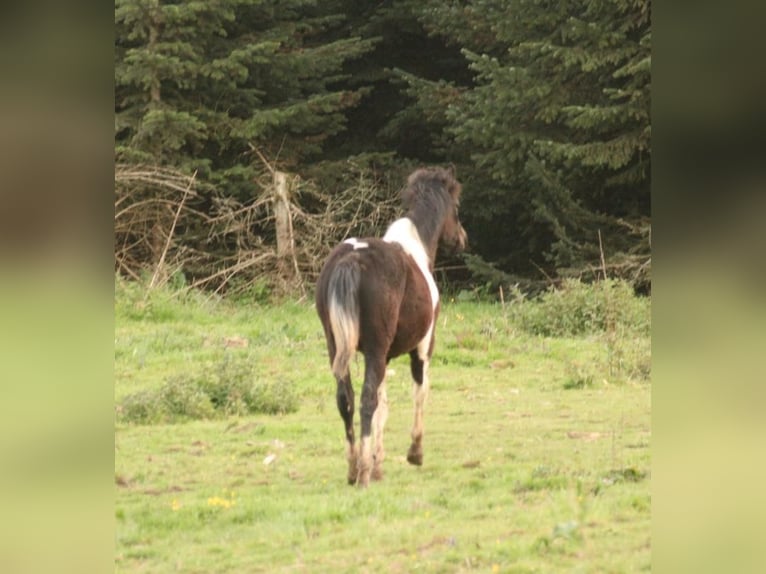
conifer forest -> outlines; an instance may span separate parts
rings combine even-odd
[[[422,165],[452,165],[463,187],[460,216],[471,241],[468,254],[439,260],[438,279],[462,288],[495,290],[505,284],[533,292],[571,276],[588,281],[604,276],[629,281],[639,293],[651,291],[650,177],[651,173],[651,4],[649,0],[223,0],[208,1],[115,0],[115,271],[127,277],[181,282],[221,292],[310,288],[327,250],[343,237],[381,234],[398,209],[398,193],[411,170]],[[277,244],[279,210],[270,193],[279,177],[288,178],[289,250]]]

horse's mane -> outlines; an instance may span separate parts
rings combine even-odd
[[[439,226],[444,221],[449,209],[458,205],[461,189],[460,183],[456,180],[452,171],[442,168],[422,168],[413,172],[408,178],[407,185],[402,192],[402,199],[409,218],[413,220],[421,235],[422,240],[427,244],[435,244],[438,240]]]

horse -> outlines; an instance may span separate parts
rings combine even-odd
[[[428,369],[434,346],[434,333],[440,308],[439,293],[433,276],[435,256],[440,245],[457,252],[466,248],[467,236],[458,217],[461,187],[452,170],[437,167],[418,169],[411,173],[402,192],[405,215],[391,223],[382,238],[349,238],[331,251],[320,273],[316,288],[316,309],[323,327],[332,371],[337,383],[336,403],[345,427],[348,484],[368,487],[369,481],[383,478],[383,433],[388,413],[388,405],[385,379],[388,361],[409,352],[414,394],[414,419],[407,459],[410,464],[422,466],[423,412],[429,389]],[[357,350],[364,356],[364,379],[360,403],[361,439],[357,453],[354,431],[354,394],[348,365]]]

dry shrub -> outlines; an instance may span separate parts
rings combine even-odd
[[[118,273],[136,280],[148,281],[149,290],[165,284],[173,277],[183,276],[186,287],[199,288],[235,296],[255,291],[259,293],[306,293],[307,287],[315,282],[324,260],[333,246],[349,236],[378,235],[396,215],[399,201],[395,194],[379,185],[369,171],[360,168],[354,183],[333,193],[318,188],[313,182],[292,175],[289,207],[292,240],[286,263],[277,254],[273,168],[264,160],[264,171],[254,182],[256,193],[254,199],[244,202],[226,195],[191,176],[170,169],[148,166],[118,164],[115,171],[115,265]]]

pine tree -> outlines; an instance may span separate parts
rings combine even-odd
[[[448,162],[444,152],[443,106],[425,108],[422,101],[411,94],[407,77],[418,79],[449,77],[462,73],[464,77],[470,78],[467,61],[456,46],[447,46],[442,38],[427,34],[414,12],[419,0],[337,0],[337,11],[345,15],[344,24],[334,31],[345,37],[360,37],[372,43],[375,47],[362,58],[347,61],[343,69],[346,76],[337,86],[349,91],[363,90],[364,96],[356,107],[348,110],[346,129],[331,137],[323,149],[321,162],[305,167],[304,174],[329,193],[354,187],[362,174],[374,187],[382,200],[396,195],[407,176],[417,165]]]
[[[515,272],[533,266],[579,271],[599,261],[599,232],[614,273],[634,274],[648,257],[650,146],[650,0],[485,0],[438,2],[423,2],[419,15],[431,32],[441,34],[462,48],[475,74],[475,87],[454,92],[446,104],[445,132],[455,140],[450,152],[455,156],[470,155],[470,193],[465,194],[465,208],[473,222],[473,244],[492,260]],[[422,102],[433,101],[443,86],[410,83]]]
[[[345,129],[345,111],[358,104],[364,90],[347,90],[337,87],[344,80],[343,65],[373,48],[371,40],[343,37],[326,40],[344,16],[330,11],[337,6],[312,0],[265,1],[261,0],[232,0],[177,2],[165,0],[116,0],[116,150],[122,159],[182,167],[242,198],[249,196],[254,167],[249,155],[249,143],[292,168],[319,155],[327,138]]]

